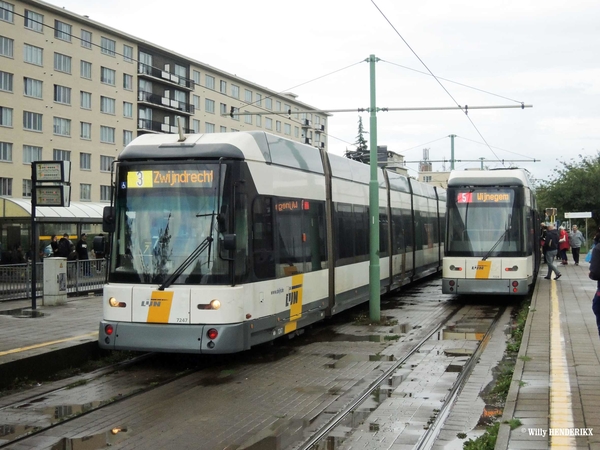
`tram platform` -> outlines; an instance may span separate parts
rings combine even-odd
[[[597,283],[588,278],[589,264],[585,263],[575,267],[572,263],[566,266],[557,265],[562,275],[559,280],[545,280],[547,266],[542,266],[532,299],[512,382],[503,414],[495,449],[600,449],[600,340],[591,306]],[[508,422],[517,418],[521,425],[511,430]]]
[[[56,371],[76,365],[79,359],[85,361],[91,353],[98,352],[97,339],[99,322],[102,316],[101,296],[93,295],[75,297],[68,297],[65,304],[54,306],[45,306],[42,298],[37,298],[35,311],[31,300],[13,300],[0,302],[0,387],[4,387],[14,379],[26,377],[31,373],[35,373],[42,377]]]

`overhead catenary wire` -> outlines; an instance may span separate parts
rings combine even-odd
[[[460,105],[457,101],[436,76],[414,50],[395,27],[375,2],[374,0],[370,0],[375,7],[380,13],[385,20],[391,27],[400,39],[404,42],[407,47],[425,68],[457,106],[460,107]],[[499,160],[501,160],[491,147],[468,114],[468,109],[465,108],[464,111],[465,115],[473,127],[495,157]]]

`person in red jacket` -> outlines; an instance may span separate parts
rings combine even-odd
[[[559,253],[562,265],[568,265],[567,252],[570,247],[569,241],[569,237],[568,233],[562,225],[559,229]]]

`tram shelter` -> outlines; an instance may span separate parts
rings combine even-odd
[[[109,203],[79,202],[70,202],[70,207],[37,207],[35,215],[36,221],[38,249],[31,249],[31,199],[24,199],[0,197],[0,240],[1,248],[0,255],[4,256],[5,253],[21,245],[23,252],[32,255],[49,244],[52,235],[56,234],[59,239],[67,232],[74,244],[82,233],[86,233],[90,243],[94,236],[102,232],[102,217],[103,209]],[[1,264],[6,262],[0,260]]]

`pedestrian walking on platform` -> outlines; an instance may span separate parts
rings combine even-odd
[[[88,252],[87,241],[87,237],[86,233],[82,233],[80,239],[76,245],[76,251],[81,265],[82,263],[82,272],[84,276],[90,276],[90,265]]]
[[[562,225],[559,229],[559,253],[562,265],[568,265],[567,252],[570,247],[569,240],[569,236],[567,232]]]
[[[547,275],[544,279],[550,279],[553,271],[555,274],[555,281],[561,277],[561,274],[558,270],[555,265],[555,259],[558,252],[559,240],[559,236],[553,224],[549,224],[547,228],[546,238],[544,245],[544,251],[546,258],[546,262],[548,266],[548,271]]]
[[[600,337],[600,245],[596,245],[592,251],[592,256],[590,264],[589,278],[597,282],[595,296],[593,297],[592,304],[592,309],[596,317],[596,321],[598,332]]]
[[[577,225],[573,225],[572,231],[569,235],[569,241],[575,265],[577,266],[579,265],[580,249],[585,241],[583,234],[579,230]]]

